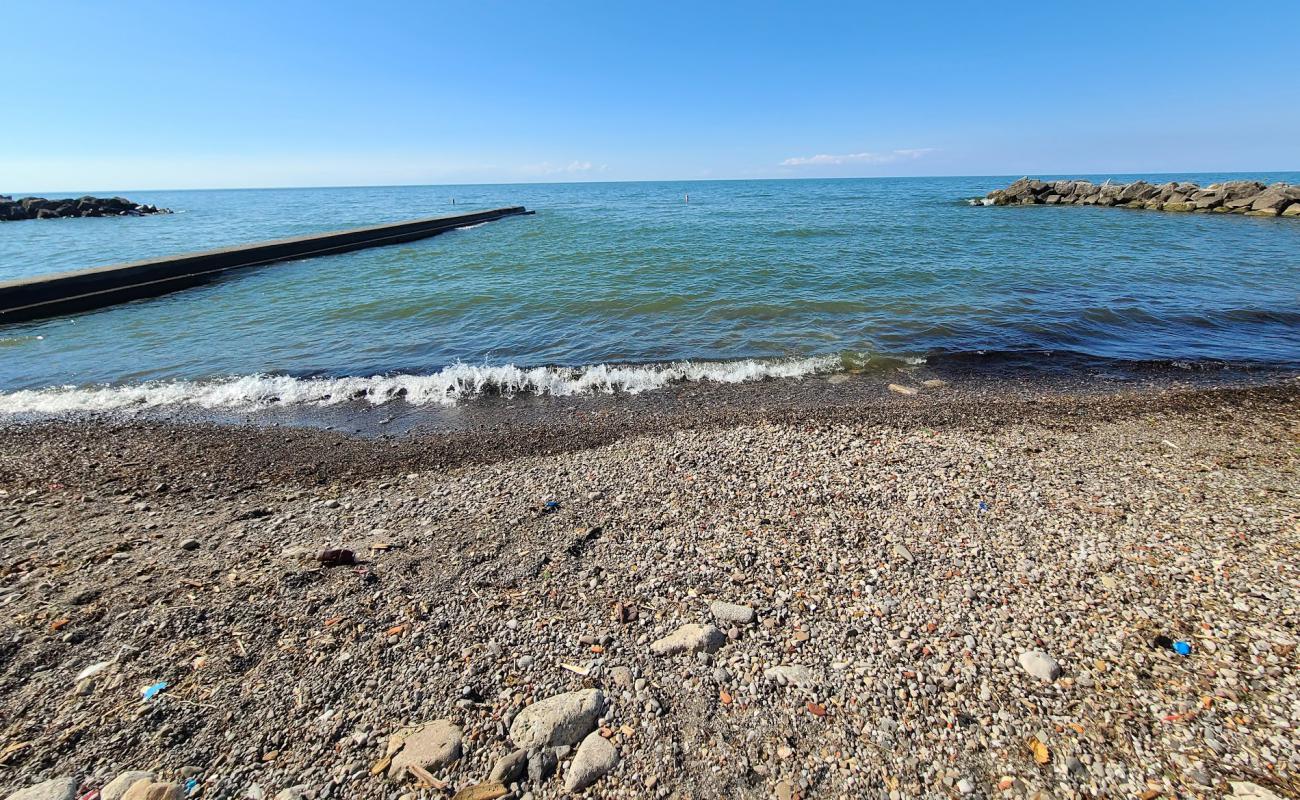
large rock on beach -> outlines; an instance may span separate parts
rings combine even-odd
[[[70,777],[59,777],[21,789],[9,795],[5,800],[75,800],[76,791],[78,787],[77,781]]]
[[[525,750],[574,745],[593,729],[605,708],[605,697],[602,691],[595,689],[585,689],[558,695],[536,702],[520,711],[510,726],[509,737],[516,746]]]
[[[564,776],[565,789],[570,793],[580,791],[593,784],[616,766],[619,759],[617,749],[598,732],[592,732],[584,738],[573,760],[567,769]]]
[[[156,775],[151,772],[139,770],[132,770],[121,773],[103,787],[100,794],[101,800],[121,800],[133,785],[141,781],[151,782],[156,779]]]
[[[180,784],[169,782],[159,782],[146,779],[135,782],[122,796],[122,800],[183,800],[184,792]]]
[[[460,758],[462,751],[462,734],[460,728],[449,720],[441,719],[397,732],[390,737],[386,751],[392,758],[388,770],[388,776],[395,778],[400,776],[410,764],[432,772],[440,771]]]

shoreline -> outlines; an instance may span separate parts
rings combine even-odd
[[[505,797],[554,798],[581,768],[570,747],[534,754],[536,775],[506,770],[521,710],[560,693],[599,690],[601,709],[576,736],[602,730],[616,753],[586,797],[1032,796],[1229,794],[1229,781],[1250,781],[1287,798],[1300,792],[1296,608],[1300,608],[1300,501],[1297,492],[1300,380],[1260,386],[1081,393],[1002,383],[956,385],[913,396],[868,392],[868,382],[707,387],[616,402],[542,402],[514,423],[487,414],[450,427],[364,437],[311,428],[138,421],[21,424],[0,427],[0,701],[12,713],[0,736],[0,794],[60,776],[91,790],[132,769],[181,784],[193,778],[207,797],[362,798],[445,798],[505,768]],[[423,762],[440,791],[383,771],[391,734],[437,720],[459,754]],[[651,645],[684,625],[709,623],[722,633],[682,655],[656,655]],[[317,552],[347,547],[359,565],[322,567]],[[1157,642],[1188,641],[1187,657]]]
[[[451,407],[355,402],[339,406],[264,409],[247,413],[165,408],[150,414],[79,414],[0,420],[0,484],[44,479],[67,484],[69,477],[92,475],[62,455],[92,445],[103,458],[93,461],[96,468],[117,464],[139,467],[152,462],[172,472],[190,461],[205,474],[247,475],[249,470],[265,480],[313,483],[349,480],[579,451],[644,436],[771,424],[824,426],[859,422],[904,429],[927,428],[986,430],[1021,421],[1047,425],[1082,420],[1109,422],[1147,413],[1199,413],[1216,406],[1248,411],[1300,402],[1300,377],[1284,373],[1172,376],[1166,373],[1138,383],[1128,374],[1110,382],[1094,376],[1049,376],[1035,373],[933,377],[923,370],[907,382],[920,390],[912,396],[891,392],[889,377],[842,374],[730,384],[688,383],[639,394],[476,398]],[[924,380],[939,381],[941,385],[926,388]]]

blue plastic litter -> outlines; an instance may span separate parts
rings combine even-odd
[[[546,502],[544,507],[545,511],[549,512],[553,512],[559,510],[560,506],[558,502],[553,500]]]
[[[1178,641],[1173,644],[1173,650],[1177,653],[1184,656],[1190,655],[1193,646],[1187,641]]]
[[[159,682],[148,687],[142,691],[142,696],[144,701],[147,701],[151,700],[167,688],[168,684],[165,682]]]
[[[986,502],[981,500],[978,505],[980,512],[989,511],[989,507]]]
[[[186,794],[193,794],[199,789],[199,783],[197,778],[191,777],[186,782],[184,787]]]

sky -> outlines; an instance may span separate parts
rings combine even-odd
[[[1300,2],[1227,3],[1193,0],[1058,2],[614,2],[339,2],[316,0],[190,2],[61,0],[7,3],[0,26],[0,53],[7,68],[0,84],[0,192],[244,187],[945,175],[991,175],[1300,170]]]

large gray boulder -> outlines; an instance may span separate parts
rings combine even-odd
[[[21,789],[9,795],[5,800],[74,800],[78,786],[77,781],[71,777],[59,777]]]
[[[460,728],[447,719],[440,719],[400,731],[391,736],[387,745],[387,753],[392,756],[388,771],[389,776],[395,778],[400,776],[409,764],[434,772],[442,770],[460,758],[462,753],[462,734]]]
[[[571,793],[580,791],[594,783],[615,767],[619,760],[618,752],[611,743],[601,736],[599,732],[593,732],[584,738],[573,760],[565,771],[565,790]]]
[[[1251,209],[1256,211],[1265,210],[1280,210],[1291,203],[1292,198],[1288,197],[1280,187],[1270,187],[1255,197],[1251,205]]]
[[[519,712],[510,727],[509,736],[516,746],[527,750],[576,744],[594,728],[605,708],[605,696],[599,689],[585,689],[558,695],[536,702]]]
[[[153,772],[138,770],[131,770],[119,774],[102,789],[100,794],[101,800],[122,800],[128,790],[137,782],[143,780],[152,782],[157,778]]]

